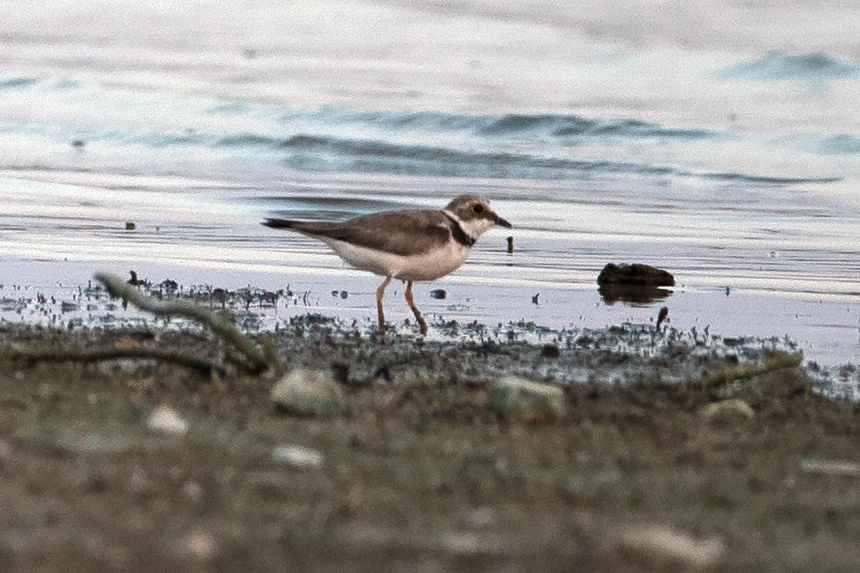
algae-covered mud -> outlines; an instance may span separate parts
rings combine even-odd
[[[439,347],[459,352],[458,343],[471,347],[507,349],[485,363],[483,376],[524,375],[543,382],[560,385],[591,383],[622,384],[651,381],[665,383],[679,383],[702,374],[702,364],[711,359],[740,363],[759,361],[768,351],[803,355],[803,348],[789,336],[729,336],[713,331],[709,326],[678,329],[671,327],[671,317],[659,328],[656,310],[646,322],[622,321],[606,328],[581,327],[551,328],[525,320],[495,324],[451,319],[449,314],[464,315],[463,302],[450,299],[437,301],[437,311],[427,315],[432,327],[427,337],[419,337],[408,319],[390,323],[390,334],[383,345],[364,353],[385,352],[384,356],[349,366],[363,375],[392,361],[408,379],[425,375],[409,366],[413,351],[433,358]],[[357,306],[342,308],[320,305],[320,300],[348,303],[351,296],[348,290],[333,289],[329,292],[293,291],[289,286],[272,290],[250,286],[232,289],[209,284],[183,285],[173,280],[149,281],[133,273],[129,279],[141,293],[162,301],[190,302],[215,311],[227,311],[241,332],[252,335],[276,334],[282,330],[301,333],[306,323],[313,323],[338,345],[314,358],[301,335],[294,339],[286,363],[327,367],[342,352],[349,353],[356,340],[364,346],[375,330],[371,309],[360,306],[373,296],[368,293]],[[95,281],[83,285],[46,287],[0,285],[0,325],[27,325],[71,331],[132,329],[180,332],[193,327],[193,323],[176,316],[154,317],[114,299]],[[853,402],[860,399],[860,373],[851,364],[825,365],[806,359],[802,365],[816,392],[837,400]],[[547,347],[572,351],[564,358],[537,366],[528,355]],[[459,371],[445,373],[459,379],[467,377],[471,363],[459,364]],[[403,304],[395,288],[389,305]],[[615,354],[616,360],[605,362],[605,353]],[[405,354],[403,359],[391,354],[395,348]],[[522,358],[510,348],[519,348],[526,356]],[[334,309],[344,316],[331,316]],[[355,362],[342,356],[344,363]]]

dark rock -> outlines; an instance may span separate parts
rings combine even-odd
[[[675,286],[675,280],[672,274],[667,271],[643,264],[619,264],[609,263],[603,269],[596,280],[599,285],[615,285],[648,286],[654,287],[661,286]]]
[[[625,264],[617,265],[609,262],[603,269],[597,279],[600,294],[606,304],[613,304],[618,301],[634,304],[649,304],[653,302],[663,300],[673,293],[669,290],[658,287],[674,286],[675,280],[672,274],[664,270],[642,264]]]
[[[429,294],[430,294],[431,298],[438,299],[442,300],[446,298],[447,294],[445,290],[443,289],[433,289],[435,290],[431,290]]]
[[[372,377],[373,379],[382,378],[387,382],[392,382],[393,379],[390,370],[389,365],[383,365],[374,372]]]
[[[593,339],[587,336],[582,336],[576,340],[575,344],[582,347],[585,347],[593,343],[594,341]]]
[[[544,358],[559,358],[560,354],[559,348],[553,344],[547,344],[542,347],[540,355]]]
[[[333,378],[339,383],[343,385],[349,384],[349,376],[350,368],[348,364],[341,362],[333,362],[331,366]]]
[[[604,285],[600,285],[598,291],[605,303],[610,305],[619,301],[631,304],[641,304],[645,305],[664,300],[674,293],[671,290],[659,287],[616,284],[608,284]]]
[[[133,286],[147,286],[150,284],[144,279],[139,279],[136,271],[130,269],[130,278],[126,283]]]

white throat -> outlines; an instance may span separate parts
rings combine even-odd
[[[458,223],[465,234],[473,240],[477,240],[484,232],[493,227],[495,223],[485,218],[473,219],[465,221],[446,208],[443,212]]]

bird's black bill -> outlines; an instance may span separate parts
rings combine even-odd
[[[292,228],[294,222],[288,220],[271,218],[267,218],[261,223],[265,226],[273,228]]]
[[[507,228],[512,228],[512,225],[506,220],[500,217],[497,217],[495,221],[496,224]]]

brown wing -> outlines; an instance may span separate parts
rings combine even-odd
[[[276,219],[269,219],[263,224],[275,228],[289,228],[313,237],[335,239],[359,246],[385,251],[404,256],[417,254],[442,245],[451,238],[450,222],[440,211],[420,210],[412,210],[372,214],[352,219],[341,223],[292,221]]]

